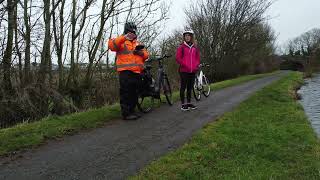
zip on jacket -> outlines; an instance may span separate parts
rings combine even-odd
[[[180,66],[179,71],[181,72],[194,73],[198,70],[200,62],[200,55],[199,50],[196,46],[192,45],[190,46],[186,43],[182,43],[178,48],[176,54],[176,60],[177,62]]]

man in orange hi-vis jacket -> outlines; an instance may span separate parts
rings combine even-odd
[[[139,86],[141,82],[141,74],[144,68],[144,62],[148,57],[149,55],[146,49],[137,40],[137,34],[136,36],[137,28],[134,22],[126,22],[124,29],[124,34],[116,38],[110,39],[108,43],[109,49],[116,52],[116,67],[119,74],[120,88],[120,100],[121,110],[122,116],[124,120],[136,120],[141,116],[135,113],[135,108],[138,102],[138,92]]]

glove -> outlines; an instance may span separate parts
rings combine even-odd
[[[134,50],[133,53],[134,55],[143,56],[144,56],[144,52],[141,50]]]
[[[126,39],[131,41],[137,38],[137,37],[134,33],[130,33],[130,32],[126,34],[125,37]]]

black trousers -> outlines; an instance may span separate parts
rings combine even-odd
[[[133,72],[131,71],[121,71],[119,75],[120,85],[120,103],[122,116],[127,116],[133,113],[138,102],[138,95],[139,87],[141,84],[141,75]]]
[[[187,89],[187,103],[190,103],[191,101],[191,95],[193,88],[195,80],[195,73],[190,73],[180,72],[181,84],[180,91],[180,95],[181,103],[184,104],[185,104],[185,92]]]

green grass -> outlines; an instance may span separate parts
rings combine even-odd
[[[64,135],[72,134],[78,131],[86,129],[94,128],[100,126],[106,122],[119,117],[120,112],[120,108],[118,104],[116,105],[110,106],[92,110],[86,112],[76,113],[70,115],[59,117],[49,117],[37,122],[29,123],[24,123],[11,128],[3,129],[0,130],[0,155],[4,155],[11,152],[41,144],[48,138],[58,138]]]
[[[24,123],[14,127],[0,130],[0,156],[5,155],[18,150],[22,150],[27,148],[34,147],[43,143],[48,139],[58,138],[69,134],[73,134],[78,132],[82,130],[94,128],[98,127],[109,121],[120,118],[120,108],[119,103],[111,106],[107,106],[102,108],[90,110],[86,112],[82,112],[64,116],[60,117],[55,116],[46,118],[40,121],[31,123]],[[266,74],[254,75],[246,76],[235,79],[217,83],[212,85],[215,90],[238,84],[255,79],[271,75],[270,73]],[[179,92],[174,92],[173,97],[174,101],[179,100]]]
[[[308,180],[315,179],[320,179],[320,144],[308,121],[302,108],[293,98],[294,90],[303,81],[301,73],[291,73],[289,76],[261,90],[244,102],[234,111],[226,114],[216,122],[209,124],[195,135],[190,141],[178,150],[167,155],[152,163],[132,179],[245,179],[304,179]]]
[[[232,86],[246,82],[260,78],[262,78],[270,75],[279,73],[279,71],[277,71],[272,73],[262,74],[252,75],[244,76],[234,79],[224,81],[215,83],[211,85],[211,88],[213,88],[213,90],[217,90],[228,87]]]
[[[243,76],[233,79],[223,81],[211,84],[211,86],[210,86],[213,91],[219,90],[225,88],[237,85],[253,80],[265,77],[276,74],[280,73],[280,71],[275,71],[275,72],[263,74],[251,75]],[[173,95],[173,100],[176,101],[180,100],[179,92],[174,92]]]

